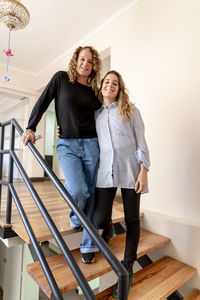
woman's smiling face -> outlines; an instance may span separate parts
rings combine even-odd
[[[117,96],[119,91],[119,81],[117,75],[110,73],[105,78],[103,82],[101,92],[103,96],[103,98],[105,98],[109,99],[113,102],[117,100]]]
[[[93,57],[91,51],[89,49],[85,48],[80,51],[77,61],[77,65],[76,69],[78,76],[88,78],[92,71],[93,65]]]

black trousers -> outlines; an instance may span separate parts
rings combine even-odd
[[[140,194],[136,194],[135,189],[127,189],[121,188],[124,209],[126,230],[126,243],[124,257],[124,261],[128,263],[133,263],[137,258],[137,250],[139,241],[140,233],[140,220],[139,216],[140,204]],[[112,208],[117,189],[118,188],[96,188],[95,206],[93,216],[93,224],[99,229],[105,229],[109,226],[111,222],[112,212]]]

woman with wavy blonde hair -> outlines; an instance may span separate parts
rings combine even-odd
[[[77,78],[77,61],[80,53],[83,49],[87,49],[92,53],[93,59],[93,67],[91,72],[89,76],[88,77],[88,85],[90,85],[95,92],[96,96],[99,90],[99,83],[101,79],[101,61],[99,55],[99,53],[93,47],[89,46],[82,47],[80,46],[75,50],[71,59],[68,66],[68,74],[71,82],[74,83]]]
[[[140,194],[147,191],[147,172],[150,166],[149,153],[144,134],[144,125],[139,110],[131,103],[122,78],[118,72],[111,71],[106,74],[101,83],[99,96],[103,105],[96,113],[96,127],[100,149],[100,158],[97,178],[95,204],[93,222],[96,227],[103,230],[102,236],[107,243],[112,235],[112,208],[117,188],[121,188],[124,209],[126,229],[126,243],[123,264],[128,271],[129,275],[129,289],[133,282],[133,264],[137,257],[137,250],[140,233],[139,209],[140,205]],[[118,289],[118,285],[116,284],[112,295],[117,299]]]
[[[65,177],[65,187],[89,219],[91,220],[94,206],[94,193],[99,156],[99,148],[94,117],[94,111],[101,107],[101,103],[97,97],[98,86],[100,79],[101,63],[98,52],[91,46],[79,47],[75,50],[71,60],[70,60],[68,72],[64,71],[57,72],[52,78],[41,95],[33,109],[29,120],[27,128],[23,135],[22,140],[25,146],[29,140],[35,144],[35,135],[36,127],[51,101],[55,98],[55,108],[58,126],[59,126],[59,138],[57,141],[56,149],[59,162]],[[82,255],[82,259],[84,263],[90,263],[94,261],[94,252],[99,250],[83,227],[83,233],[82,242],[80,248]],[[80,230],[82,225],[72,210],[70,213],[70,221],[72,229],[76,230]]]

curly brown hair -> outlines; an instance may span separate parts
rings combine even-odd
[[[92,88],[97,96],[99,89],[99,85],[101,77],[101,60],[98,52],[91,46],[83,46],[85,47],[80,46],[75,50],[71,59],[68,66],[68,74],[71,82],[74,83],[77,78],[77,70],[76,72],[77,65],[77,61],[81,50],[85,49],[89,49],[89,50],[92,54],[93,60],[93,64],[92,71],[88,78],[88,83]]]
[[[112,70],[108,72],[107,73],[102,80],[101,83],[99,91],[99,97],[102,103],[103,103],[103,98],[102,91],[101,93],[103,83],[107,76],[107,75],[112,74],[116,75],[118,79],[119,85],[119,90],[116,100],[118,102],[118,106],[119,114],[123,117],[125,121],[130,121],[132,109],[134,105],[129,99],[128,91],[127,91],[123,80],[121,74],[114,70]]]

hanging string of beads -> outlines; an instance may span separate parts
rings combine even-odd
[[[7,58],[6,69],[6,75],[4,77],[4,81],[8,82],[9,80],[10,82],[10,77],[9,79],[8,75],[9,61],[10,57],[14,56],[14,55],[11,50],[10,45],[10,32],[11,32],[9,29],[8,33],[9,31],[8,40],[8,49],[6,52],[4,49],[5,54]]]
[[[9,31],[8,42],[8,49],[7,51],[3,50],[5,53],[7,59],[6,68],[6,74],[4,77],[4,81],[8,82],[11,80],[8,76],[9,61],[11,56],[13,56],[13,54],[10,47],[10,32],[16,30],[22,29],[22,28],[26,27],[29,22],[30,18],[30,15],[28,9],[19,1],[21,0],[0,0],[0,21],[5,24]]]

